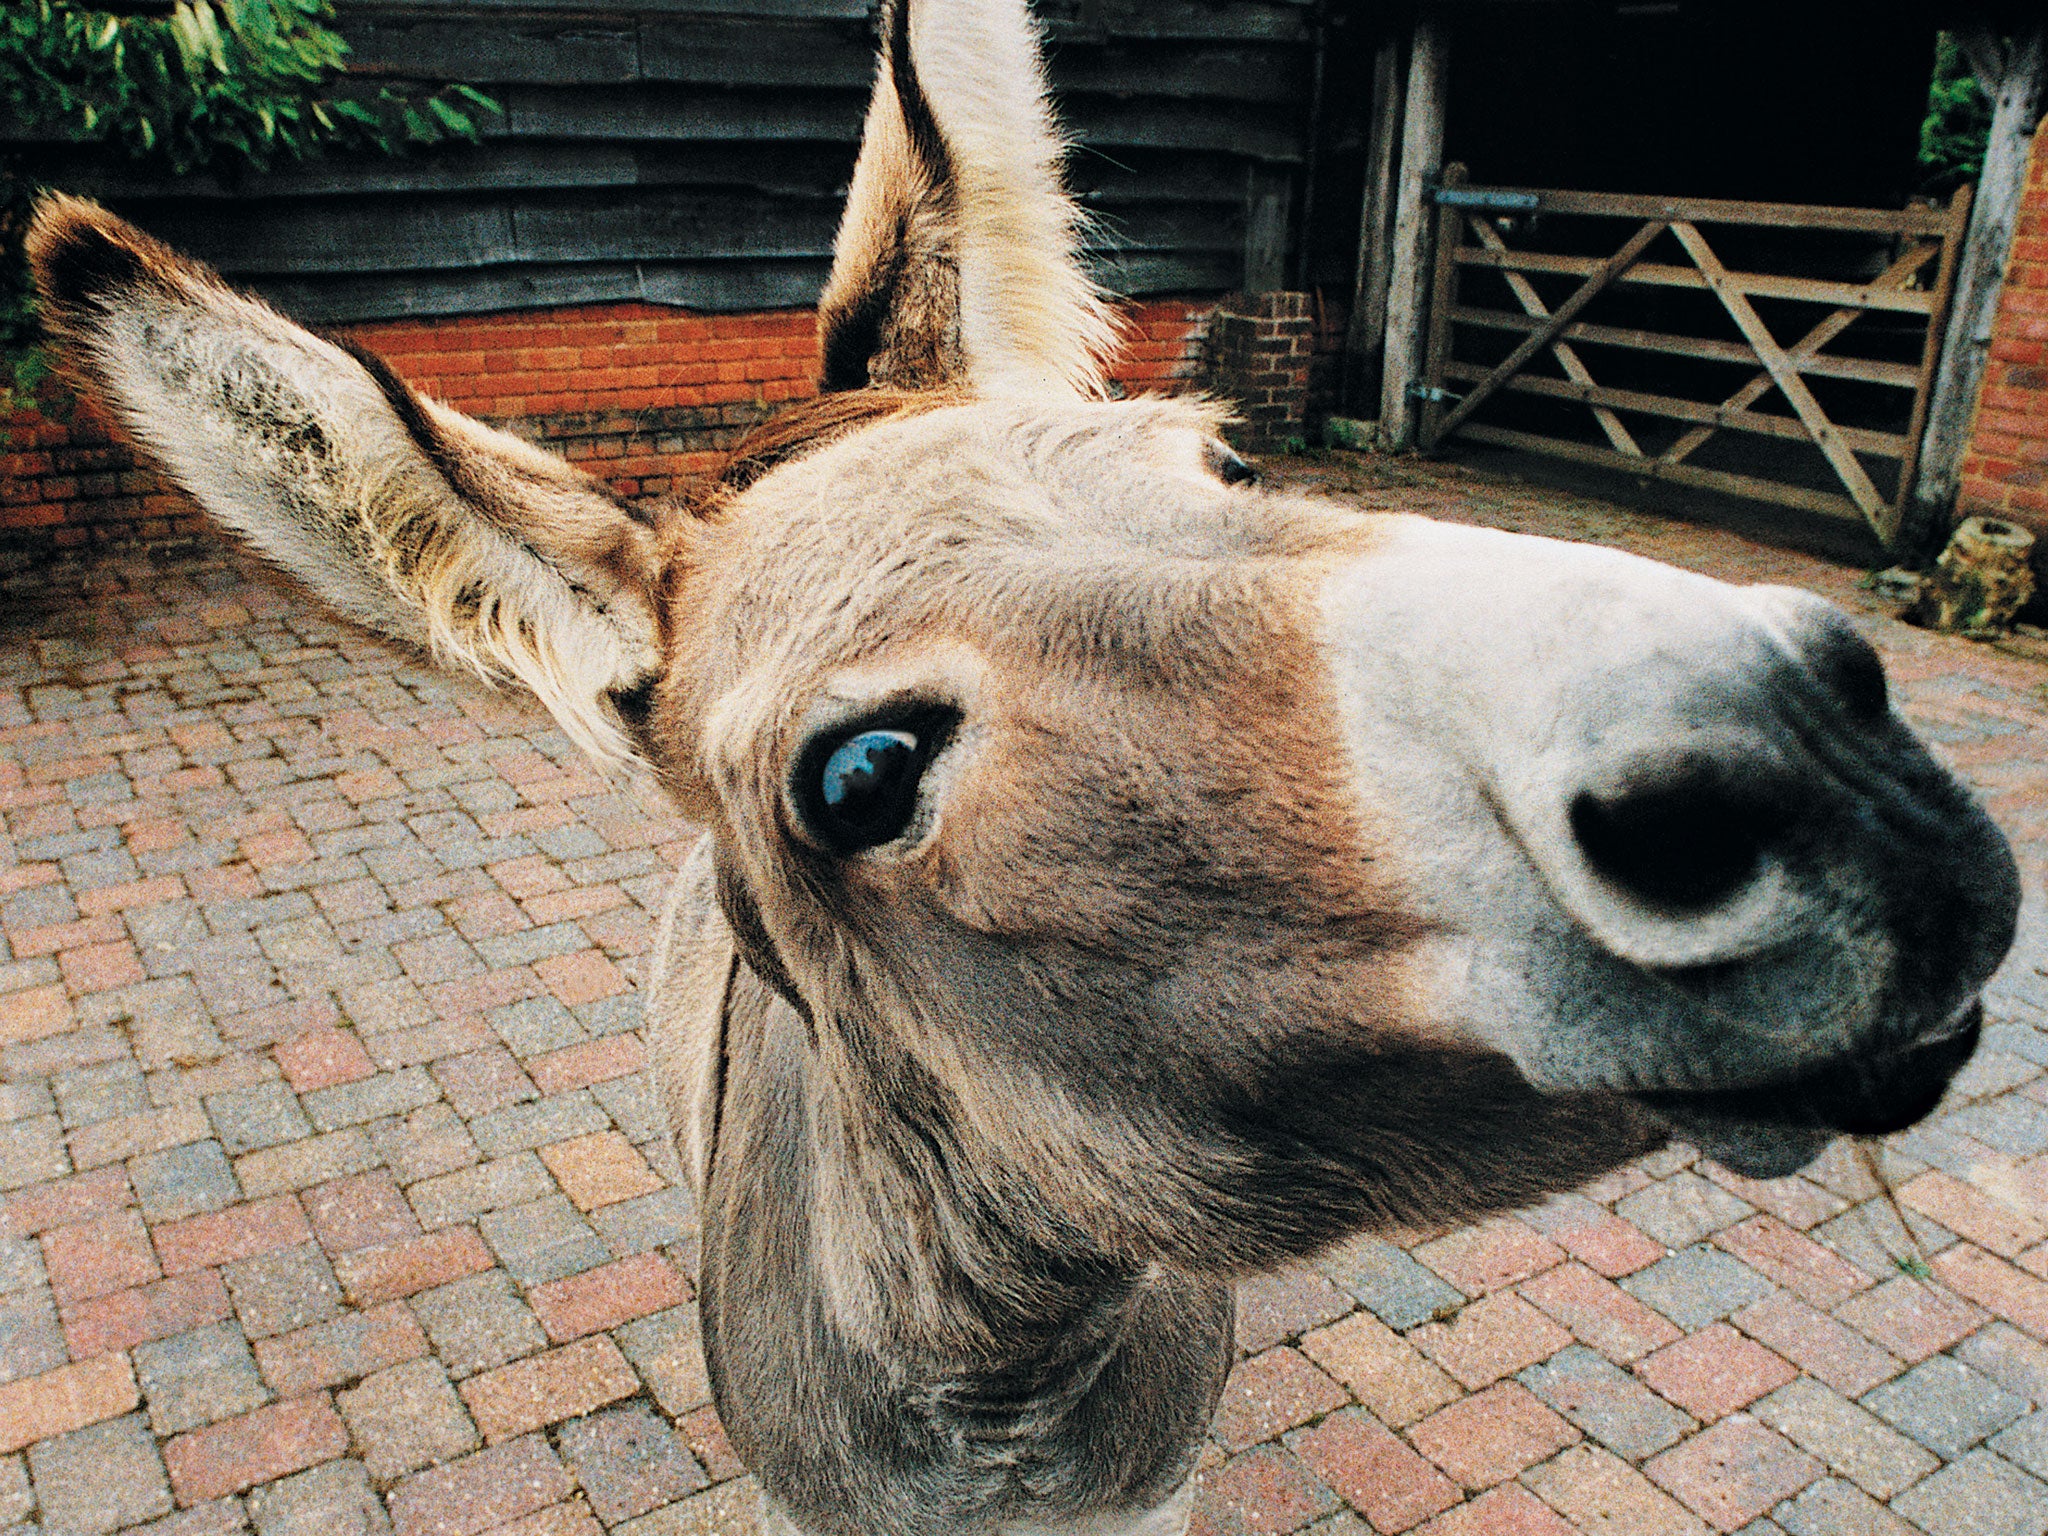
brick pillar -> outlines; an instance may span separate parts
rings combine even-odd
[[[1236,406],[1242,420],[1228,434],[1234,445],[1249,453],[1282,452],[1289,440],[1303,437],[1314,338],[1309,295],[1293,291],[1232,295],[1219,302],[1211,320],[1201,378],[1204,388]]]
[[[2030,168],[2008,261],[1970,443],[1963,459],[1956,517],[1987,516],[2015,521],[2035,532],[2036,596],[2026,616],[2036,621],[2048,619],[2048,121],[2044,121],[2034,139]]]

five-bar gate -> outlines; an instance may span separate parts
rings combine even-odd
[[[1969,220],[1967,188],[1945,208],[1862,209],[1469,186],[1455,165],[1435,192],[1438,225],[1420,437],[1427,450],[1454,435],[1679,483],[1867,521],[1885,545],[1896,542],[1908,502],[1959,249]],[[1694,457],[1724,430],[1817,448],[1823,463],[1806,463],[1782,446],[1704,465]],[[1531,399],[1587,408],[1587,417],[1525,404]]]

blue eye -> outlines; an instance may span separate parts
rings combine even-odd
[[[919,781],[940,731],[923,732],[907,727],[869,727],[816,743],[804,756],[807,767],[800,771],[796,788],[799,807],[812,832],[836,853],[849,854],[889,841],[901,835],[915,811]]]

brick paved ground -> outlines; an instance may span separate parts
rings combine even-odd
[[[166,569],[101,563],[5,596],[0,626],[0,1523],[59,1533],[465,1536],[667,1536],[748,1530],[745,1480],[711,1415],[693,1332],[691,1221],[642,1071],[637,985],[654,908],[689,835],[593,778],[536,710],[429,675],[225,560]],[[2048,952],[2040,895],[2048,852],[2048,668],[2040,655],[1931,637],[1870,616],[1906,711],[1979,786],[2024,850],[2032,899],[2022,951],[1995,988],[1986,1043],[1940,1120],[1891,1142],[1884,1156],[1924,1267],[1854,1159],[1832,1154],[1804,1178],[1752,1185],[1677,1148],[1515,1219],[1359,1242],[1319,1265],[1246,1288],[1240,1364],[1216,1423],[1198,1531],[1433,1536],[1888,1536],[2041,1536],[2048,1523]],[[1793,580],[1854,602],[1856,572],[1590,502],[1433,469],[1309,471],[1362,500],[1619,543],[1736,578]]]

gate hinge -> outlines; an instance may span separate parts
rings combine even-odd
[[[1464,395],[1437,387],[1420,385],[1410,386],[1408,393],[1412,397],[1430,403],[1443,403],[1461,400]]]

